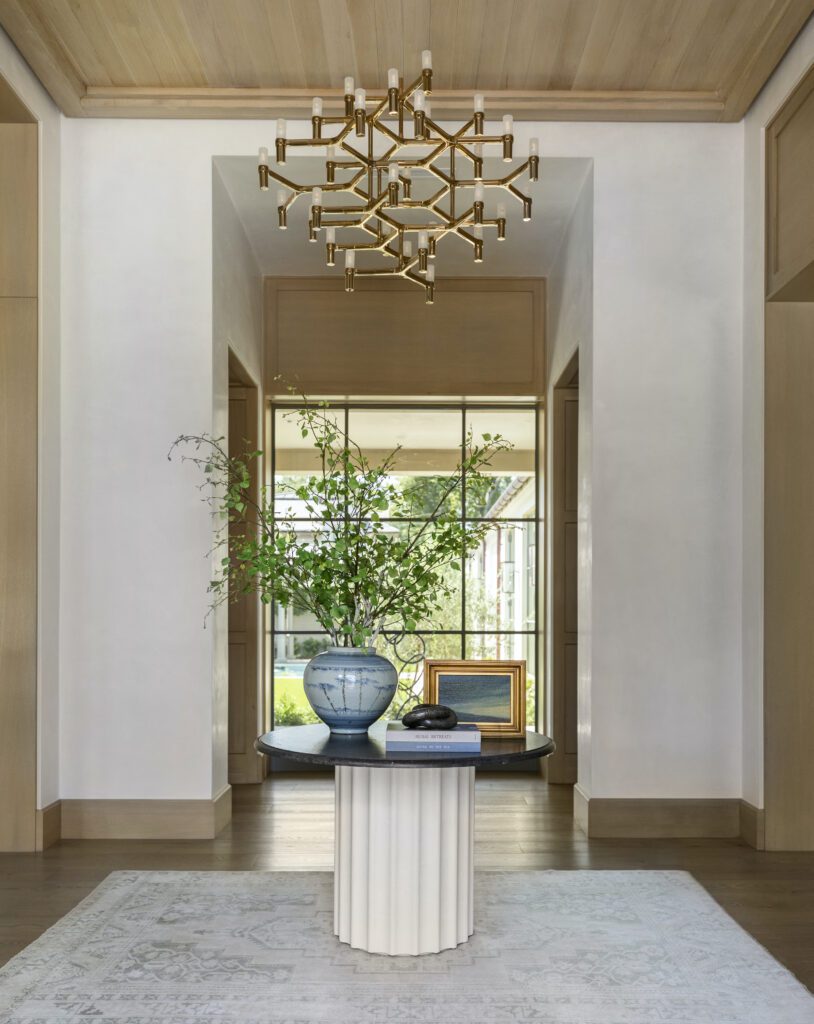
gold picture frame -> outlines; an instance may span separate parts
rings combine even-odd
[[[513,660],[448,660],[424,659],[424,700],[428,703],[450,706],[456,713],[461,723],[475,723],[482,733],[494,739],[501,738],[512,739],[526,737],[526,662]],[[455,692],[456,686],[461,688],[460,695]]]

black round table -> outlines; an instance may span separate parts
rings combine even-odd
[[[544,757],[555,750],[554,742],[548,737],[528,730],[523,739],[493,739],[484,733],[480,753],[473,754],[439,753],[388,753],[385,748],[386,723],[381,721],[372,726],[366,735],[332,735],[326,725],[316,725],[281,727],[259,737],[255,744],[257,751],[274,756],[281,756],[301,762],[332,767],[344,766],[375,767],[400,765],[414,767],[498,767],[521,761]]]
[[[379,722],[364,736],[333,736],[325,725],[283,727],[260,736],[255,745],[262,753],[335,768],[334,932],[342,942],[369,952],[393,955],[420,955],[452,948],[468,940],[473,931],[474,776],[476,766],[495,767],[546,756],[556,749],[552,739],[529,730],[522,739],[493,739],[483,735],[481,753],[461,754],[452,752],[388,753],[385,748],[386,723]]]

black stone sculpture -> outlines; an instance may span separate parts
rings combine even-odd
[[[452,709],[441,705],[421,703],[415,706],[411,711],[404,715],[401,721],[404,726],[409,729],[428,730],[432,729],[447,730],[455,728],[458,723],[457,715]]]

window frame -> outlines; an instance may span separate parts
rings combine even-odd
[[[472,411],[526,411],[534,416],[533,482],[534,500],[534,516],[514,517],[466,516],[466,477],[462,479],[461,522],[492,522],[507,526],[520,527],[532,525],[534,556],[533,588],[535,629],[467,629],[467,559],[461,559],[461,629],[422,629],[407,631],[410,635],[460,637],[460,658],[467,658],[467,637],[530,637],[534,638],[535,722],[527,723],[539,732],[542,709],[541,695],[546,691],[541,673],[544,665],[543,632],[539,618],[542,597],[540,588],[544,580],[544,508],[540,507],[544,495],[540,486],[542,462],[540,427],[542,402],[533,400],[443,401],[398,399],[375,401],[344,399],[335,400],[325,397],[331,409],[343,412],[344,434],[347,439],[351,412],[368,410],[405,411],[418,409],[461,412],[460,449],[462,453],[466,441],[468,413]],[[276,601],[266,607],[264,630],[266,652],[265,683],[269,727],[274,728],[274,668],[275,638],[279,635],[289,637],[320,635],[318,629],[276,629]],[[291,411],[303,407],[302,399],[276,397],[268,400],[267,447],[272,456],[265,460],[267,493],[271,508],[275,509],[277,464],[276,423],[278,411]],[[426,517],[382,517],[381,522],[423,522]],[[308,517],[294,518],[293,522],[312,522]],[[528,591],[528,577],[524,584]]]

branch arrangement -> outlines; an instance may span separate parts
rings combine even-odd
[[[374,643],[381,632],[413,631],[452,595],[448,568],[457,568],[498,523],[463,521],[447,499],[460,487],[481,475],[498,453],[509,450],[513,444],[500,435],[484,434],[478,443],[469,431],[456,469],[445,478],[434,508],[421,519],[392,476],[402,447],[398,446],[376,465],[371,465],[362,448],[338,429],[327,402],[312,402],[300,395],[302,405],[287,414],[297,420],[303,439],[311,439],[320,467],[293,491],[311,521],[307,538],[297,531],[293,512],[275,513],[273,498],[262,488],[258,501],[251,497],[251,463],[263,454],[252,450],[231,458],[221,440],[207,435],[181,435],[170,450],[183,446],[182,458],[201,469],[205,499],[212,507],[218,522],[216,547],[222,552],[219,571],[209,585],[214,607],[243,593],[258,591],[262,601],[309,611],[337,646],[363,647]],[[395,531],[386,519],[410,520],[406,531]]]

